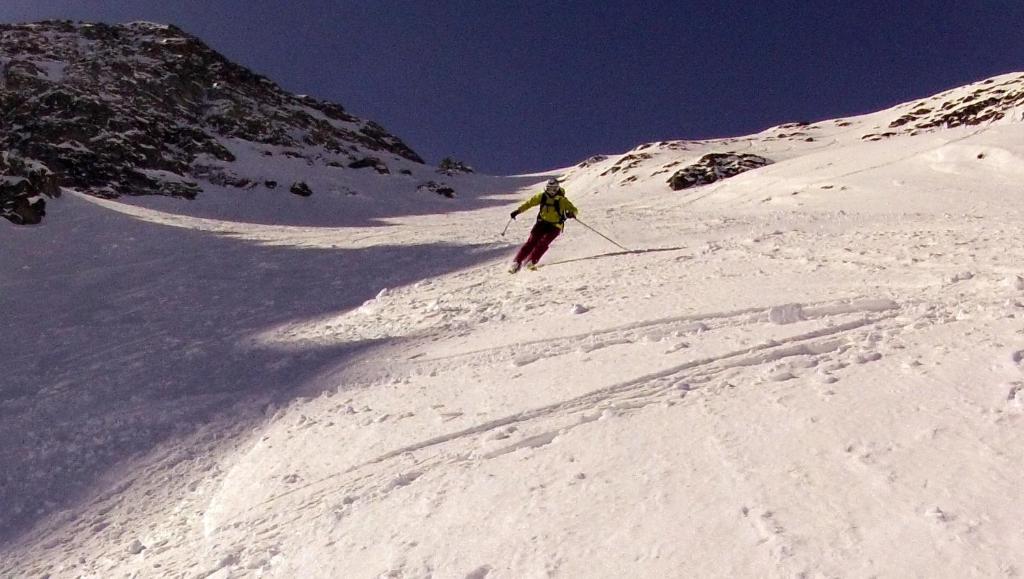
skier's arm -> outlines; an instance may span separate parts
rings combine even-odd
[[[515,211],[516,214],[519,214],[534,206],[538,205],[541,201],[543,193],[539,193],[528,200],[519,206]]]
[[[563,207],[563,214],[568,218],[575,218],[578,213],[578,209],[566,198],[563,197],[564,206]]]

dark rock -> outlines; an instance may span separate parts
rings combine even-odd
[[[269,189],[276,189],[277,185],[278,185],[277,181],[272,180],[268,180],[264,182],[264,186]]]
[[[422,184],[417,187],[417,191],[429,191],[443,196],[447,198],[454,198],[456,194],[455,190],[449,186],[432,181],[425,182],[427,183]]]
[[[254,184],[253,180],[236,174],[231,171],[219,166],[210,166],[198,165],[193,168],[192,174],[197,178],[205,180],[214,185],[221,186],[226,186],[236,188],[249,188]]]
[[[773,161],[757,155],[730,153],[712,153],[703,156],[698,162],[676,171],[668,181],[670,187],[675,191],[712,183],[747,171],[769,165]]]
[[[639,153],[637,154],[627,154],[620,158],[613,166],[601,173],[601,176],[617,173],[621,171],[626,172],[640,165],[644,160],[648,160],[652,158],[652,155],[648,153]]]
[[[300,181],[293,184],[290,188],[290,192],[297,195],[305,197],[312,196],[313,192],[308,185],[304,182]]]
[[[437,171],[438,173],[450,176],[458,174],[467,174],[474,173],[473,168],[460,161],[458,161],[450,157],[445,157],[440,161]]]
[[[0,155],[0,216],[19,224],[37,224],[45,213],[45,202],[42,197],[60,197],[59,179],[49,168],[35,160],[22,158],[5,152]]]
[[[585,160],[577,165],[578,167],[582,168],[586,168],[591,166],[597,163],[607,160],[607,156],[601,155],[594,155]]]
[[[167,182],[165,181],[156,186],[156,190],[159,194],[174,197],[180,197],[188,199],[194,199],[201,190],[198,184],[190,182]]]
[[[9,210],[3,212],[1,215],[14,223],[24,225],[32,225],[40,223],[45,213],[46,200],[40,199],[32,201],[24,197],[19,197],[13,201]]]
[[[385,174],[389,174],[390,171],[386,165],[379,159],[375,157],[365,157],[352,162],[347,166],[354,169],[371,168],[375,169],[378,173]]]
[[[871,133],[863,135],[861,138],[862,140],[873,141],[877,141],[897,135],[896,132],[889,131],[879,134]]]

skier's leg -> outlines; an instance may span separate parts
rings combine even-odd
[[[561,233],[561,230],[553,225],[548,225],[543,233],[538,239],[528,256],[527,261],[531,262],[537,264],[555,238]]]
[[[522,263],[530,254],[533,251],[542,235],[542,231],[540,223],[537,223],[532,229],[527,241],[523,245],[518,252],[514,260],[517,263]]]

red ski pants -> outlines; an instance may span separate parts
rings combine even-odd
[[[527,241],[521,248],[515,258],[515,262],[520,263],[527,261],[537,263],[557,236],[561,233],[561,229],[552,224],[545,221],[537,221],[533,228]]]

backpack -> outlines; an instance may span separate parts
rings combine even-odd
[[[566,222],[566,217],[559,199],[564,198],[564,190],[560,189],[557,195],[551,195],[546,191],[543,192],[540,205],[541,207],[537,218],[539,222],[543,220],[541,216],[544,212],[545,207],[551,207],[558,214],[559,224]]]

